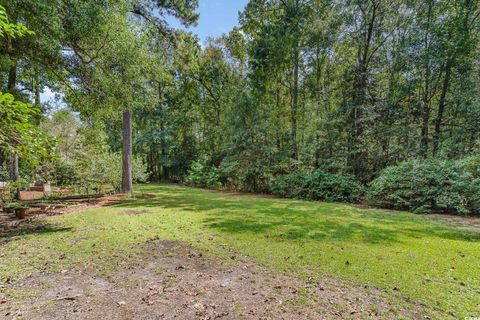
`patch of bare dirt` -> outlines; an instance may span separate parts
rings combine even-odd
[[[18,292],[34,290],[34,297],[18,299],[0,296],[0,317],[7,319],[102,319],[106,317],[110,320],[117,319],[297,319],[376,319],[421,318],[419,306],[412,305],[408,308],[399,307],[388,301],[383,293],[373,288],[342,285],[339,280],[325,279],[318,283],[307,283],[296,278],[283,275],[274,275],[263,267],[255,264],[239,261],[232,255],[233,263],[223,264],[204,257],[202,253],[181,242],[162,242],[148,243],[144,263],[103,277],[96,276],[87,271],[72,273],[68,271],[52,275],[39,274],[8,286]]]

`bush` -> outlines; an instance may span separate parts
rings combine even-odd
[[[120,190],[122,182],[122,155],[119,153],[114,153],[104,152],[90,159],[88,166],[83,168],[82,173],[82,178],[100,192],[104,185],[109,185],[115,190]],[[133,183],[146,182],[148,177],[146,168],[141,159],[134,157],[132,163],[132,167]]]
[[[200,156],[198,160],[193,162],[189,171],[186,179],[187,183],[193,186],[213,189],[221,187],[220,176],[216,167],[208,165],[208,158],[205,156]]]
[[[112,153],[107,151],[103,151],[95,154],[91,153],[84,156],[71,159],[59,160],[52,164],[51,174],[52,182],[59,186],[70,187],[76,187],[85,190],[87,193],[93,190],[97,192],[102,192],[107,185],[116,190],[120,190],[122,179],[122,155],[119,153]],[[132,162],[133,180],[135,184],[148,181],[148,175],[146,167],[140,158],[134,157]]]
[[[220,164],[219,169],[220,178],[223,185],[232,190],[244,192],[265,193],[269,192],[269,185],[273,176],[273,172],[278,164],[272,157],[265,148],[260,148],[260,147],[253,150],[245,149],[241,151],[238,151],[238,154],[233,154],[231,150],[228,152],[232,153],[223,158]]]
[[[289,174],[276,176],[271,184],[270,189],[271,193],[278,196],[286,198],[304,198],[305,186],[308,174],[301,170],[297,170]]]
[[[321,170],[319,170],[309,173],[298,170],[287,175],[276,176],[271,186],[271,192],[276,195],[283,197],[311,200],[317,200],[333,202],[357,202],[361,200],[363,192],[363,187],[352,176],[344,174],[336,174]]]
[[[58,186],[70,186],[74,185],[80,179],[78,170],[75,166],[75,164],[73,161],[65,160],[58,160],[51,164],[52,170],[50,174],[50,177],[46,177],[45,180],[50,181],[54,184]]]
[[[387,168],[369,185],[368,200],[373,205],[395,209],[410,210],[419,213],[427,213],[435,211],[440,211],[463,214],[480,210],[480,182],[478,161],[474,157],[461,160],[445,160],[435,159],[406,161]]]
[[[334,202],[359,202],[362,198],[364,192],[363,187],[359,182],[357,182],[353,176],[344,174],[334,174],[320,170],[317,170],[307,177],[305,187],[306,199],[327,201]]]

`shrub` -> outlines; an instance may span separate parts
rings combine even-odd
[[[186,179],[187,183],[193,186],[201,187],[206,188],[221,188],[220,177],[217,167],[208,165],[208,158],[205,156],[200,156],[198,160],[193,162],[189,171]]]
[[[427,213],[435,211],[462,213],[468,213],[479,209],[480,197],[480,181],[474,159],[453,160],[429,159],[427,160],[412,160],[403,162],[385,169],[369,186],[368,199],[372,205],[396,209],[409,210],[419,213]]]
[[[290,198],[304,198],[305,194],[305,186],[308,174],[301,170],[297,170],[289,174],[281,175],[276,176],[270,186],[270,190],[273,194],[281,197]]]
[[[294,198],[310,200],[317,200],[333,202],[357,202],[361,200],[363,192],[363,187],[352,176],[344,174],[336,174],[321,170],[318,170],[310,173],[299,170],[287,175],[276,176],[271,186],[271,192],[276,195],[289,198]]]
[[[227,187],[231,190],[246,192],[265,193],[269,191],[269,184],[273,176],[272,172],[278,164],[274,162],[266,150],[259,148],[254,150],[243,150],[236,154],[229,155],[223,158],[220,164],[219,169],[220,178],[223,185]]]
[[[109,185],[115,190],[120,190],[122,181],[122,155],[119,153],[112,153],[106,152],[97,155],[90,160],[87,167],[83,167],[83,178],[87,180],[93,187],[99,191],[103,188],[104,185]],[[145,182],[148,176],[146,168],[141,159],[134,157],[132,160],[132,174],[134,183]]]
[[[75,166],[75,162],[68,160],[58,160],[53,163],[52,166],[51,176],[50,179],[46,176],[45,180],[50,181],[58,186],[72,186],[81,178],[77,175],[79,174],[78,170]]]
[[[50,175],[53,183],[59,186],[70,187],[75,187],[80,189],[84,189],[87,193],[91,190],[98,192],[102,192],[107,185],[116,190],[121,189],[122,175],[122,155],[119,153],[113,153],[106,151],[96,153],[91,153],[72,159],[58,160],[51,165],[51,170]],[[146,167],[140,158],[134,157],[132,162],[133,180],[135,184],[148,181],[148,175]]]
[[[332,202],[359,202],[362,198],[364,192],[363,187],[359,182],[357,182],[353,176],[344,174],[334,174],[321,170],[317,170],[307,177],[305,188],[305,199],[320,200]]]

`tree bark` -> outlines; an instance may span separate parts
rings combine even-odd
[[[364,9],[358,8],[362,11],[363,29],[359,30],[361,35],[359,39],[357,51],[357,57],[353,84],[352,107],[350,111],[349,120],[351,126],[349,135],[347,163],[354,175],[361,181],[365,181],[365,165],[366,151],[362,144],[362,137],[364,133],[364,124],[362,120],[366,109],[368,84],[369,62],[374,52],[371,51],[373,43],[376,22],[378,18],[377,12],[379,4],[371,0],[371,8]]]
[[[293,84],[292,94],[291,117],[291,132],[292,154],[292,159],[298,160],[297,134],[297,121],[298,99],[299,73],[299,55],[298,48],[295,48],[294,53],[294,61]]]
[[[452,62],[450,58],[446,64],[444,80],[440,99],[438,107],[437,116],[435,120],[435,126],[433,138],[433,147],[432,152],[433,156],[436,156],[439,147],[441,134],[441,125],[442,125],[444,110],[445,112],[446,96],[448,91],[451,75]]]
[[[429,135],[430,112],[430,108],[429,103],[424,103],[424,105],[422,115],[421,135],[420,148],[420,153],[424,158],[425,156],[426,158],[428,149],[429,141],[428,137]]]
[[[430,52],[430,42],[429,38],[430,32],[430,27],[432,19],[433,7],[434,3],[430,0],[428,2],[427,25],[423,40],[424,44],[425,54],[426,55],[424,64],[425,72],[424,80],[425,82],[422,97],[422,110],[421,125],[420,148],[420,153],[424,158],[427,157],[428,150],[429,146],[429,133],[431,106],[431,98],[433,95],[430,90],[433,90],[430,85],[432,80],[431,77]]]
[[[315,64],[316,68],[315,76],[316,82],[315,89],[315,96],[317,101],[316,114],[316,132],[315,137],[316,141],[315,150],[315,161],[314,166],[316,169],[320,169],[321,155],[322,151],[320,147],[320,143],[321,137],[320,135],[321,129],[320,121],[321,117],[321,105],[320,101],[322,101],[322,95],[321,79],[322,75],[321,73],[323,62],[323,58],[321,58],[320,50],[320,42],[318,42],[316,49],[316,60]]]
[[[15,151],[11,154],[10,159],[10,177],[12,181],[16,181],[19,180],[19,157],[18,152]],[[15,94],[16,85],[17,77],[17,63],[15,60],[9,71],[8,78],[7,88],[9,93],[14,94]],[[17,143],[11,142],[13,146]]]
[[[19,157],[17,152],[13,152],[10,157],[10,177],[12,181],[18,181],[19,179]]]
[[[0,169],[4,167],[5,159],[5,152],[1,147],[0,149]]]
[[[132,110],[125,110],[123,113],[123,138],[122,161],[122,193],[127,194],[132,194],[133,192],[132,162]]]
[[[7,88],[9,93],[14,94],[15,92],[17,76],[17,63],[18,62],[14,61],[12,66],[10,67],[8,75],[8,81]]]
[[[42,113],[45,113],[46,109],[45,111],[42,105],[41,107],[41,97],[40,86],[39,76],[37,74],[34,79],[33,87],[34,95],[34,105],[40,107],[42,111]]]

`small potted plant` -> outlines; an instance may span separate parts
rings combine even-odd
[[[15,214],[18,219],[24,219],[26,217],[27,213],[27,212],[29,208],[28,206],[22,204],[18,204],[15,208]]]
[[[4,211],[7,213],[15,213],[16,217],[20,219],[26,218],[25,217],[29,208],[29,206],[16,202],[11,202],[13,203],[9,203],[4,206]]]

